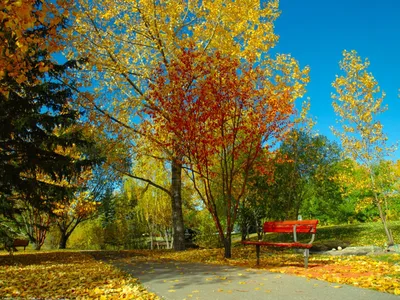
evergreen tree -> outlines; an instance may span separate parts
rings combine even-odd
[[[85,168],[89,167],[95,163],[93,148],[94,144],[85,136],[79,122],[80,113],[71,105],[73,98],[73,84],[65,84],[60,78],[64,76],[69,68],[77,67],[77,61],[70,61],[62,65],[56,63],[53,58],[55,52],[60,50],[62,42],[59,32],[66,24],[65,12],[66,6],[59,6],[43,1],[28,1],[22,6],[10,5],[1,10],[5,12],[0,20],[0,37],[2,50],[0,54],[0,65],[4,66],[0,75],[0,218],[12,218],[18,211],[15,204],[18,199],[25,199],[32,207],[45,211],[51,212],[53,202],[71,195],[74,191],[59,182],[68,181],[77,175]],[[72,146],[78,147],[84,154],[81,159],[77,159],[64,150]],[[24,18],[18,19],[22,13]],[[10,21],[14,16],[15,22]],[[28,18],[29,22],[22,23]]]

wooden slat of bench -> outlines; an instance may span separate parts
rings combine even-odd
[[[318,222],[318,220],[301,220],[297,221],[291,221],[269,222],[265,222],[264,224],[263,231],[266,232],[288,233],[292,233],[293,231],[293,227],[296,226],[296,232],[299,233],[316,233],[316,229]]]
[[[255,241],[242,241],[242,244],[251,245],[267,246],[276,247],[282,247],[295,248],[310,249],[312,246],[312,244],[304,243],[293,242],[291,243],[275,242]]]

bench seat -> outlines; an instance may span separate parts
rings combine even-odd
[[[295,242],[289,243],[279,242],[275,242],[257,241],[242,241],[242,244],[249,245],[256,245],[274,247],[284,247],[293,248],[310,249],[312,246],[312,244],[306,243],[301,243]]]

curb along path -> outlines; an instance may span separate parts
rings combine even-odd
[[[319,300],[359,300],[395,300],[400,298],[394,295],[356,287],[336,284],[285,274],[274,273],[258,269],[248,269],[230,266],[192,263],[173,261],[136,261],[133,257],[129,263],[118,261],[110,262],[115,266],[138,278],[147,290],[155,293],[164,299],[172,300],[195,299],[220,300],[229,299],[252,300],[263,299],[286,300],[290,299]]]

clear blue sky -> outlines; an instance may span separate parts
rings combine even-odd
[[[400,82],[400,0],[280,0],[281,17],[277,20],[275,31],[281,37],[275,51],[282,53],[289,53],[299,61],[302,66],[308,65],[311,69],[310,74],[311,81],[308,86],[308,95],[311,99],[311,114],[317,118],[316,130],[330,139],[335,140],[329,128],[336,125],[336,117],[331,104],[332,100],[330,96],[334,90],[331,86],[336,74],[340,72],[338,64],[341,59],[343,50],[356,50],[362,58],[368,57],[370,61],[369,71],[373,73],[380,86],[387,93],[384,103],[388,105],[389,110],[382,114],[380,119],[389,138],[389,144],[393,144],[400,140],[400,100],[399,96]],[[393,159],[400,159],[400,150],[397,150]]]

